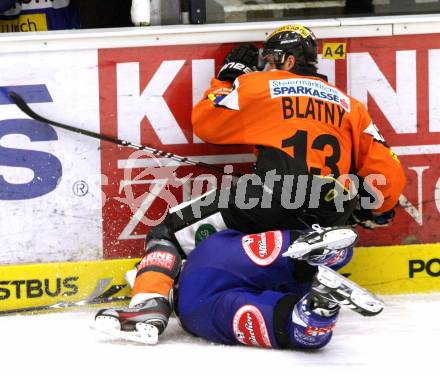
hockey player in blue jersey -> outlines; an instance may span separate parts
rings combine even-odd
[[[319,348],[325,346],[332,338],[332,330],[336,323],[340,306],[346,306],[364,315],[376,315],[383,309],[383,303],[375,296],[328,268],[338,269],[350,261],[352,253],[352,245],[338,250],[325,249],[312,250],[306,238],[297,236],[294,231],[271,231],[259,234],[246,235],[234,230],[225,230],[210,237],[199,245],[190,255],[179,279],[177,312],[183,326],[187,331],[211,341],[226,344],[242,344],[254,346],[277,348]],[[316,271],[314,282],[301,283],[295,276],[295,263],[293,257],[306,259]],[[352,234],[354,230],[347,228],[340,228],[336,231]],[[320,240],[325,236],[326,230],[321,229]],[[305,255],[304,246],[309,250]]]
[[[175,297],[175,310],[184,328],[191,333],[211,341],[230,345],[237,344],[275,348],[321,348],[330,341],[340,307],[345,306],[365,316],[374,316],[383,310],[382,300],[335,272],[350,261],[357,235],[351,227],[322,228],[315,224],[310,231],[270,231],[258,234],[244,234],[235,230],[225,230],[212,235],[197,246],[189,256],[179,278],[179,285]],[[150,319],[157,319],[157,311],[152,309],[148,317],[123,310],[107,309],[98,314],[99,330],[142,343],[153,344],[158,340],[146,322]],[[304,268],[297,269],[298,262],[306,262],[315,276],[312,282],[302,276]]]

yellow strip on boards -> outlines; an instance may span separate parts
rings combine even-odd
[[[138,259],[119,260],[55,263],[0,266],[0,312],[42,307],[59,303],[77,302],[90,299],[91,296],[103,296],[113,298],[130,296],[130,290],[124,277],[126,271],[134,268]]]
[[[376,293],[389,294],[423,293],[430,292],[440,292],[440,244],[422,244],[416,245],[373,247],[362,247],[356,248],[352,261],[338,272],[348,274],[349,278],[366,288]]]

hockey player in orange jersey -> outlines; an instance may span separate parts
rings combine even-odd
[[[181,267],[181,262],[195,247],[200,239],[201,228],[207,234],[229,228],[250,234],[278,229],[313,231],[308,229],[315,223],[325,227],[342,226],[352,221],[371,226],[387,224],[391,219],[406,180],[398,158],[386,144],[363,105],[353,98],[329,83],[317,71],[317,42],[311,30],[300,25],[287,25],[276,30],[266,39],[261,55],[266,65],[263,71],[257,71],[259,52],[255,46],[245,45],[233,49],[225,59],[225,63],[203,98],[194,108],[192,118],[195,133],[204,141],[216,144],[243,144],[256,146],[257,156],[254,176],[261,184],[246,184],[246,179],[227,189],[229,199],[226,206],[221,200],[225,190],[217,190],[198,200],[179,207],[181,217],[171,211],[162,224],[152,229],[147,236],[145,244],[146,255],[138,266],[129,310],[100,310],[95,317],[96,324],[108,325],[116,330],[132,332],[135,337],[140,329],[147,331],[153,344],[165,328],[172,310],[170,294]],[[295,259],[296,278],[299,282],[312,281],[316,270],[300,260]],[[373,205],[356,210],[360,194],[353,196],[346,182],[358,180],[360,192],[373,199]],[[259,204],[250,208],[239,203],[257,200]],[[305,195],[299,205],[290,205],[301,194]],[[313,195],[315,183],[318,179],[319,196]],[[244,193],[245,198],[243,202],[236,198]],[[269,206],[265,200],[269,191],[270,195]],[[210,204],[202,205],[203,199]]]
[[[376,187],[384,196],[383,203],[375,209],[383,213],[394,207],[405,183],[404,174],[397,158],[385,143],[363,105],[356,100],[314,74],[308,75],[297,74],[291,71],[299,59],[293,54],[289,55],[277,49],[278,38],[284,38],[284,34],[297,31],[296,35],[303,35],[307,41],[312,35],[309,30],[300,26],[290,25],[276,31],[270,36],[265,48],[263,57],[269,62],[269,69],[265,72],[253,72],[239,76],[233,84],[228,81],[213,79],[210,88],[206,93],[207,99],[201,101],[194,109],[192,119],[195,133],[206,142],[218,144],[247,144],[273,148],[287,154],[313,174],[340,176],[354,170],[358,176],[364,178],[372,174],[382,173],[386,179],[386,184]]]

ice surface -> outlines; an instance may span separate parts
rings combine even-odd
[[[407,375],[440,375],[440,294],[425,295],[383,296],[387,308],[377,317],[365,318],[351,312],[342,312],[331,342],[326,348],[316,351],[271,350],[237,346],[226,346],[209,343],[184,332],[174,317],[171,321],[169,327],[157,346],[148,346],[111,339],[90,330],[88,325],[93,320],[94,310],[0,317],[0,376],[55,376],[81,375],[124,376],[196,376],[200,375],[245,376],[264,375],[285,376],[304,375],[309,376],[354,375],[394,376]]]

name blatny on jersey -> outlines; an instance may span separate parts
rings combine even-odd
[[[317,80],[303,79],[287,79],[283,80],[270,80],[270,90],[272,98],[283,97],[283,118],[288,119],[293,117],[304,118],[311,118],[315,120],[331,123],[340,127],[345,113],[350,111],[350,99],[336,88],[327,85]],[[306,105],[300,106],[299,97],[310,97]]]

